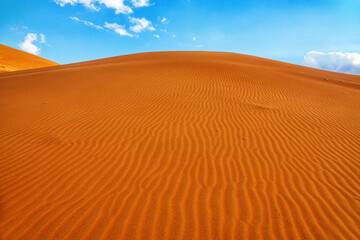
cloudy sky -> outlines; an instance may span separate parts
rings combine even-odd
[[[219,51],[242,53],[308,66],[349,73],[360,74],[360,0],[206,0],[0,0],[0,43],[32,53],[63,64],[140,52],[183,50]]]

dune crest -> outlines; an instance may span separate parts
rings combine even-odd
[[[15,71],[28,69],[41,68],[50,66],[54,66],[59,65],[56,63],[51,61],[29,53],[16,49],[0,44],[0,73],[6,72],[10,72]]]
[[[360,77],[319,70],[240,54],[201,52],[156,52],[130,55],[41,69],[0,74],[0,150],[0,234],[3,239],[359,239],[360,157]]]

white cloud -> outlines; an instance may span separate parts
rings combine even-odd
[[[119,25],[116,23],[111,23],[105,22],[105,25],[104,26],[109,29],[114,30],[114,32],[115,32],[122,36],[126,36],[133,37],[133,35],[128,32],[127,31],[124,26],[120,25]]]
[[[175,38],[176,38],[176,34],[173,34],[172,37]]]
[[[360,53],[351,53],[333,52],[325,53],[313,51],[309,51],[304,57],[303,65],[310,67],[326,70],[339,72],[351,74],[360,74]]]
[[[28,30],[28,27],[27,26],[23,26],[19,27],[19,28],[16,26],[12,26],[11,25],[10,30],[14,31],[18,31],[19,29],[20,28],[27,30]]]
[[[124,0],[95,0],[98,1],[100,3],[105,4],[107,8],[112,8],[116,9],[115,13],[118,14],[126,14],[133,13],[133,10],[128,6],[124,5]]]
[[[150,6],[149,0],[131,0],[132,3],[134,7],[145,7]]]
[[[128,6],[124,4],[124,0],[53,0],[54,2],[63,7],[67,4],[73,5],[80,4],[84,5],[84,6],[97,11],[101,9],[99,5],[104,4],[107,8],[111,8],[115,9],[115,13],[118,14],[126,14],[133,13],[133,10]]]
[[[98,25],[95,25],[94,23],[87,21],[83,20],[85,21],[81,21],[86,25],[91,26],[99,30],[103,30],[104,28]]]
[[[167,18],[162,18],[161,21],[163,23],[167,21]]]
[[[30,53],[35,55],[39,55],[41,51],[41,49],[32,42],[37,42],[37,34],[33,33],[28,33],[25,38],[24,41],[19,44],[19,47],[23,50]]]
[[[160,36],[156,34],[152,35],[157,38],[160,38]]]
[[[95,1],[96,3],[96,0],[54,0],[55,3],[63,7],[67,4],[74,5],[79,4],[83,4],[85,6],[94,10],[100,10],[94,4]]]
[[[138,33],[142,31],[147,30],[154,31],[155,29],[152,25],[151,21],[148,20],[144,18],[138,19],[140,18],[137,18],[129,17],[130,22],[136,25],[131,26],[130,29],[132,31]]]
[[[192,40],[195,41],[198,39],[195,37],[193,37]]]
[[[80,22],[80,19],[76,17],[70,16],[70,19]]]
[[[40,33],[40,43],[46,43],[46,39],[44,34]]]
[[[95,28],[99,30],[104,30],[104,28],[102,26],[96,25],[93,23],[89,21],[81,20],[79,18],[70,16],[70,19],[74,20],[78,22],[84,23],[84,24]]]

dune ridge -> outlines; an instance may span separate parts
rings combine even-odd
[[[32,54],[16,49],[0,44],[0,73],[17,71],[21,70],[39,68],[60,65],[54,62]]]
[[[0,120],[0,236],[4,239],[359,239],[359,216],[360,187],[359,173],[360,157],[360,77],[325,71],[239,54],[203,52],[157,52],[129,55],[93,61],[11,73],[0,74],[0,109],[2,113]]]

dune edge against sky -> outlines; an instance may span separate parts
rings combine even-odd
[[[0,44],[0,73],[7,72],[29,69],[39,68],[58,65],[58,64],[54,62],[40,57],[20,50],[16,49]]]
[[[0,234],[6,239],[169,239],[357,239],[359,216],[359,168],[360,106],[360,77],[308,68],[240,54],[200,52],[157,52],[122,56],[61,66],[0,74],[0,108],[3,115],[0,124],[1,163],[0,168],[0,201],[1,207]]]

